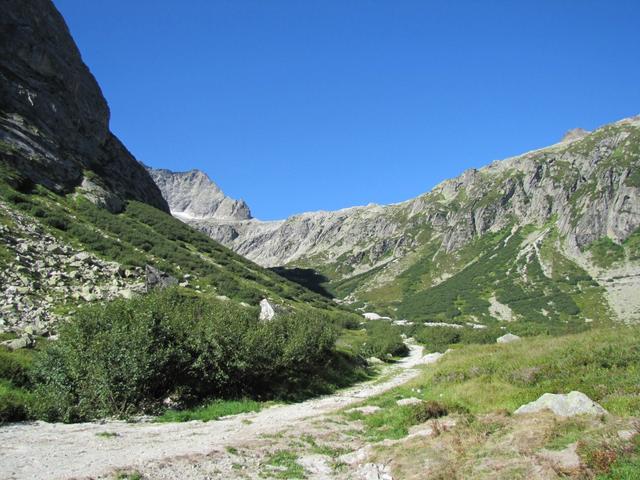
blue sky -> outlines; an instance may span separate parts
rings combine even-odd
[[[636,0],[435,1],[311,0],[182,0],[53,0],[65,18],[85,60],[100,83],[111,108],[111,127],[138,159],[152,166],[181,170],[196,168],[206,171],[228,195],[246,200],[257,218],[274,219],[309,210],[334,209],[370,203],[390,203],[409,199],[466,169],[556,142],[568,128],[580,127],[590,129],[640,112],[640,3]]]

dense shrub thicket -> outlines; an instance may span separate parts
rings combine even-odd
[[[106,305],[82,309],[71,322],[61,328],[59,340],[39,356],[33,368],[34,398],[34,416],[50,420],[76,421],[113,415],[122,416],[144,411],[153,411],[168,396],[187,404],[194,404],[209,398],[237,397],[247,395],[256,398],[270,398],[304,384],[321,370],[333,353],[336,331],[332,323],[317,313],[291,314],[266,322],[258,322],[255,309],[244,309],[233,304],[200,297],[187,297],[176,290],[168,290],[129,300],[116,301]]]

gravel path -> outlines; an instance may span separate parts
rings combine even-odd
[[[150,463],[167,461],[173,458],[194,455],[204,455],[236,442],[245,442],[264,434],[273,434],[296,423],[334,411],[403,384],[419,373],[415,366],[436,361],[439,354],[423,356],[423,347],[411,344],[409,356],[392,366],[388,366],[382,374],[387,380],[366,382],[330,395],[295,404],[275,406],[256,413],[244,414],[206,423],[197,421],[182,423],[130,423],[111,421],[101,423],[55,424],[40,422],[14,424],[0,428],[0,479],[64,479],[101,476],[120,468],[129,468]],[[97,434],[109,432],[118,436],[106,437]]]

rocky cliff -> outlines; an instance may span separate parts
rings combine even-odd
[[[624,307],[613,301],[620,316],[640,316],[640,304],[628,305],[629,289],[639,285],[634,242],[629,240],[640,225],[640,117],[633,117],[601,128],[591,133],[578,129],[569,132],[558,144],[491,164],[481,169],[468,170],[458,177],[444,182],[420,197],[396,205],[355,207],[339,211],[305,213],[277,222],[261,222],[253,219],[228,221],[215,218],[185,219],[191,224],[245,256],[265,266],[286,265],[312,267],[321,271],[337,286],[352,279],[350,288],[339,292],[349,294],[350,300],[364,299],[376,305],[371,293],[386,285],[392,290],[403,273],[423,262],[428,251],[432,262],[430,275],[419,280],[424,288],[433,287],[465,267],[455,259],[464,257],[463,252],[487,236],[524,228],[544,233],[539,243],[523,242],[521,250],[539,249],[544,238],[557,237],[557,247],[567,260],[593,277],[601,278],[610,295],[624,300]],[[612,251],[618,251],[617,263],[603,264],[598,257],[602,242],[610,242]],[[407,294],[395,292],[390,305]],[[611,282],[605,280],[614,277],[619,280]]]
[[[167,211],[168,207],[154,183],[145,170],[109,130],[109,108],[94,77],[84,63],[63,19],[50,0],[3,0],[0,4],[0,124],[0,163],[7,171],[19,173],[20,180],[38,184],[60,193],[67,193],[78,187],[83,188],[92,200],[114,211],[120,210],[125,199],[136,199]]]
[[[193,170],[186,172],[172,172],[168,170],[148,168],[149,173],[160,189],[170,208],[172,215],[188,220],[208,219],[229,220],[247,220],[252,218],[249,208],[243,200],[235,200],[225,195],[222,191],[204,172]]]

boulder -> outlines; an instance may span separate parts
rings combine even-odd
[[[21,337],[11,340],[4,341],[0,344],[11,350],[16,350],[26,348],[32,348],[35,344],[35,339],[31,335],[27,334],[23,334]]]
[[[260,308],[259,321],[268,321],[272,320],[275,316],[276,312],[275,313],[275,308],[266,298],[260,301]]]
[[[150,265],[146,265],[145,270],[145,284],[147,292],[157,288],[162,289],[179,284],[178,283],[178,280],[174,277]]]
[[[557,394],[545,393],[540,398],[535,401],[520,407],[513,414],[521,414],[534,413],[546,410],[552,411],[555,415],[563,417],[570,417],[578,415],[601,415],[609,413],[601,406],[582,393],[577,391],[573,391],[568,394]]]
[[[497,338],[496,342],[499,343],[503,344],[515,342],[521,340],[521,337],[514,335],[510,333],[508,333],[504,335],[498,338]]]

